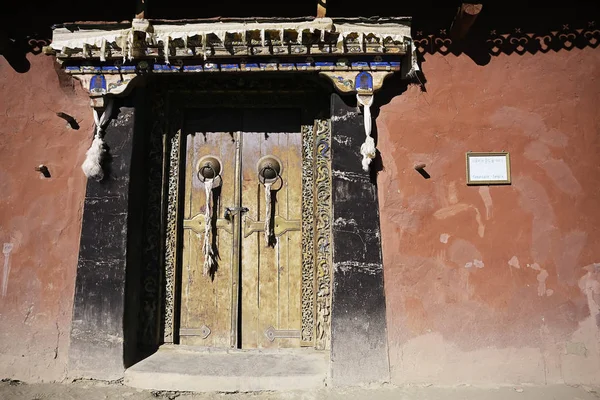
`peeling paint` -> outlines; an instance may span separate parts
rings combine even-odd
[[[540,272],[535,276],[538,283],[538,296],[549,296],[553,294],[553,290],[548,291],[546,287],[546,280],[550,274],[546,270],[541,267],[537,262],[532,264],[527,264],[527,267]]]
[[[352,140],[350,137],[342,135],[334,135],[332,139],[338,143],[346,146],[350,146],[352,142]]]
[[[541,272],[537,275],[538,287],[538,296],[542,296],[546,295],[546,280],[549,276],[548,272],[544,269],[540,271]]]
[[[454,204],[458,203],[458,199],[456,183],[455,181],[450,182],[450,183],[448,187],[448,200],[450,204]]]
[[[475,211],[475,218],[478,225],[478,234],[480,237],[484,237],[485,230],[485,226],[482,221],[480,212],[477,208],[469,204],[461,203],[453,205],[439,209],[434,213],[434,217],[438,219],[446,219],[455,215],[462,212],[472,209]]]
[[[508,265],[517,269],[520,269],[520,266],[518,258],[515,256],[514,256],[508,261]]]
[[[364,174],[360,174],[351,172],[344,171],[332,170],[332,175],[338,178],[351,182],[369,181],[369,176]]]
[[[493,213],[493,204],[492,199],[490,194],[490,190],[488,186],[481,186],[479,189],[479,193],[484,203],[486,210],[486,220],[490,219]]]
[[[3,268],[2,291],[2,297],[5,297],[7,293],[9,276],[10,274],[10,254],[13,249],[13,243],[4,243],[3,246],[4,263]]]
[[[475,260],[465,263],[465,268],[472,268],[470,267],[483,268],[484,266],[484,265],[483,261],[475,259]]]
[[[346,261],[342,262],[334,263],[334,267],[336,271],[349,272],[353,270],[359,269],[363,272],[366,272],[372,275],[382,272],[383,267],[381,264],[375,263],[367,263],[352,261]]]
[[[458,265],[462,265],[468,268],[473,266],[474,260],[481,260],[483,259],[482,255],[476,247],[470,242],[463,239],[456,238],[458,239],[454,239],[448,250],[448,256],[451,261]],[[467,266],[470,263],[468,267]]]
[[[331,120],[335,122],[340,121],[345,121],[352,118],[355,118],[356,115],[358,115],[358,112],[348,112],[338,116],[333,116],[332,115]]]
[[[449,242],[448,241],[449,237],[451,236],[445,233],[444,233],[440,235],[440,242],[445,244]]]
[[[590,314],[596,321],[597,325],[600,325],[598,319],[600,315],[600,263],[593,263],[582,268],[588,272],[579,279],[579,287],[580,289],[586,297],[588,307]]]

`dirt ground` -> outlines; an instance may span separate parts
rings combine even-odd
[[[489,388],[476,388],[468,386],[445,387],[421,386],[396,387],[388,385],[366,388],[338,389],[324,389],[315,391],[293,392],[229,393],[194,393],[149,391],[127,387],[118,382],[78,381],[67,383],[51,383],[29,384],[7,379],[0,381],[0,400],[80,400],[115,400],[119,399],[130,400],[234,400],[245,399],[268,400],[314,400],[318,399],[347,400],[359,399],[378,400],[432,400],[436,399],[455,400],[561,400],[593,400],[600,399],[600,388],[583,386],[524,386]]]

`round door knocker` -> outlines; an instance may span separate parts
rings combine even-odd
[[[208,180],[213,180],[213,186],[219,186],[222,180],[221,175],[222,169],[220,160],[217,157],[210,155],[202,157],[198,162],[197,167],[197,176],[200,181],[204,183]]]
[[[280,180],[281,186],[277,189],[271,189],[274,190],[279,190],[283,185],[283,180],[281,176],[283,170],[283,166],[281,161],[277,157],[270,155],[260,158],[257,164],[258,178],[260,183],[264,185],[267,184],[274,184],[278,180]]]

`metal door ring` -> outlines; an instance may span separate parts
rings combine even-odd
[[[210,155],[202,157],[198,162],[197,167],[197,176],[200,181],[204,183],[208,180],[213,180],[214,182],[213,186],[218,186],[222,183],[221,170],[222,170],[220,161],[217,157]]]
[[[272,155],[268,155],[260,158],[257,163],[257,169],[259,182],[264,185],[267,183],[273,184],[278,180],[280,180],[281,184],[279,188],[275,189],[271,189],[276,191],[281,189],[283,185],[283,180],[281,176],[283,169],[283,163],[276,157]]]

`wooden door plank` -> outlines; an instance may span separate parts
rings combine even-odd
[[[191,240],[189,231],[183,231],[182,276],[181,291],[181,300],[180,327],[186,327],[190,325],[190,317],[189,308],[182,305],[188,304],[188,296],[190,289],[188,285],[189,279],[185,278],[191,274]],[[192,191],[192,178],[191,167],[193,163],[193,157],[192,153],[193,145],[193,136],[185,135],[186,145],[186,154],[184,200],[184,219],[190,219],[192,216],[192,199],[191,195]]]
[[[202,249],[204,236],[204,231],[183,230],[188,239],[188,248],[184,249],[184,272],[182,276],[182,314],[186,315],[185,322],[182,318],[181,327],[192,332],[200,331],[206,325],[210,330],[210,334],[206,337],[196,335],[182,336],[180,341],[182,344],[221,347],[227,347],[229,342],[229,330],[231,305],[231,272],[230,257],[231,235],[223,229],[217,229],[218,246],[217,250],[221,257],[217,259],[218,265],[214,278],[203,275],[204,254]],[[189,150],[186,174],[186,189],[190,187],[189,205],[189,218],[197,217],[204,223],[204,215],[206,204],[205,186],[197,176],[197,164],[204,155],[218,155],[223,163],[224,181],[233,168],[231,146],[224,145],[230,134],[223,132],[206,132],[190,136],[193,144]],[[223,185],[220,204],[231,201],[230,189]],[[220,212],[217,207],[214,212]]]
[[[289,323],[289,287],[290,283],[289,278],[289,245],[288,234],[285,233],[277,238],[277,284],[278,288],[277,293],[277,308],[278,316],[277,325],[272,325],[278,330],[283,330],[288,329]],[[277,137],[278,141],[277,145],[272,148],[271,152],[282,161],[283,169],[281,176],[281,188],[276,195],[276,214],[289,220],[289,192],[290,180],[290,176],[293,176],[293,167],[289,162],[288,133],[278,133],[273,135]],[[280,338],[273,341],[275,346],[284,348],[289,347],[289,339],[285,338]]]
[[[241,342],[242,348],[258,348],[259,327],[258,323],[259,319],[258,311],[259,307],[259,274],[260,254],[259,250],[264,240],[263,235],[253,234],[248,237],[242,237],[241,278]],[[243,223],[249,218],[255,221],[259,221],[259,198],[261,193],[256,172],[256,163],[260,155],[261,147],[260,134],[244,133],[242,135],[242,206],[248,208],[242,219]]]
[[[278,330],[278,305],[279,301],[278,292],[279,274],[278,257],[281,250],[280,246],[277,242],[274,247],[268,246],[264,237],[264,232],[253,234],[261,236],[259,251],[260,261],[258,265],[259,273],[259,334],[257,339],[260,347],[269,348],[278,346],[277,341],[271,341],[267,339],[264,333],[271,325]],[[279,141],[282,135],[275,133],[270,133],[267,135],[259,135],[261,142],[261,150],[260,157],[267,155],[274,155],[280,158],[282,154]],[[259,210],[260,221],[265,221],[270,217],[266,215],[265,190],[263,185],[260,185]],[[274,206],[275,206],[274,214],[278,213],[278,207],[281,202],[285,202],[285,199],[277,198],[281,193],[273,193]],[[257,172],[254,172],[254,179],[258,181]],[[258,162],[258,158],[253,162],[254,166]],[[283,194],[285,198],[285,190]]]
[[[188,345],[203,345],[212,346],[214,338],[220,334],[214,328],[216,316],[213,303],[214,289],[207,281],[202,272],[204,258],[202,250],[203,238],[203,232],[197,232],[189,230],[184,230],[189,236],[189,247],[187,251],[189,259],[188,265],[184,265],[184,272],[182,276],[182,299],[181,308],[189,315],[185,325],[181,324],[182,329],[200,329],[205,325],[211,330],[211,334],[205,339],[200,336],[181,336],[180,343]],[[203,138],[202,134],[196,133],[190,136],[193,145],[188,154],[188,160],[186,174],[191,177],[190,218],[204,214],[205,196],[203,184],[198,179],[196,173],[198,160],[203,156],[211,153],[212,148]]]
[[[215,310],[217,317],[215,325],[219,332],[225,332],[214,339],[216,347],[229,347],[231,340],[230,336],[232,305],[232,286],[233,278],[232,273],[233,231],[218,230],[217,235],[218,262],[215,277],[216,292],[215,301]],[[219,134],[218,153],[223,164],[221,177],[222,181],[220,188],[220,201],[216,204],[215,211],[218,218],[224,218],[225,207],[237,205],[234,198],[235,180],[235,141],[228,132]]]

